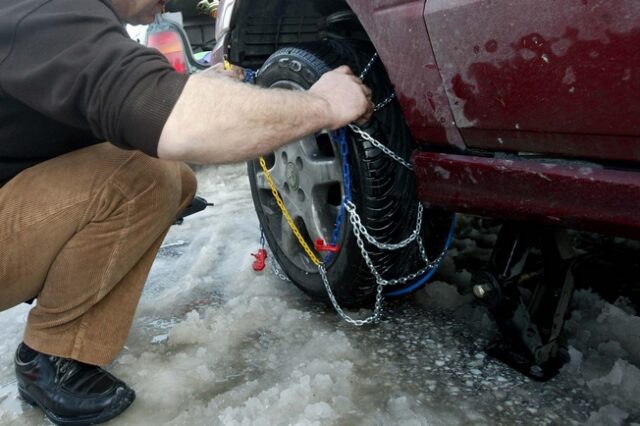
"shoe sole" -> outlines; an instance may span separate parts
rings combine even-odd
[[[65,417],[59,416],[44,407],[34,398],[30,395],[23,388],[19,386],[18,391],[21,398],[28,404],[39,408],[44,412],[45,416],[51,420],[55,424],[61,426],[83,426],[99,424],[106,422],[118,416],[128,408],[132,404],[135,399],[135,392],[129,389],[122,389],[129,394],[124,396],[115,406],[96,414],[92,415],[69,417]]]

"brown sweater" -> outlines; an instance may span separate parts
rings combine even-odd
[[[152,156],[157,155],[157,145],[163,127],[188,78],[174,71],[162,55],[131,40],[109,0],[0,0],[0,185],[30,166],[74,150],[104,141],[109,141],[123,148],[140,150]]]

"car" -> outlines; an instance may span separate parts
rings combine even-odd
[[[277,273],[317,299],[331,302],[342,317],[359,326],[379,320],[384,296],[404,295],[420,287],[434,274],[451,240],[456,212],[488,217],[503,223],[491,260],[474,275],[472,290],[477,299],[487,305],[503,335],[488,352],[537,380],[552,378],[565,360],[561,332],[573,290],[573,270],[578,260],[566,231],[571,228],[640,239],[640,26],[640,3],[633,0],[569,0],[560,4],[551,0],[519,0],[505,3],[486,0],[223,0],[216,2],[179,0],[168,4],[175,11],[185,11],[185,25],[197,36],[191,47],[210,51],[209,63],[227,62],[251,69],[256,85],[291,90],[306,90],[327,70],[346,63],[373,89],[377,107],[373,119],[365,127],[313,134],[247,165],[252,192],[265,243],[275,259]],[[343,312],[342,306],[359,307],[374,303],[373,316],[356,321]],[[533,257],[544,264],[544,278],[524,284]],[[198,9],[216,18],[204,25]],[[204,28],[211,33],[215,21],[215,36],[206,41]]]

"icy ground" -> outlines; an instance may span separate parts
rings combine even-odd
[[[469,275],[464,266],[487,258],[494,235],[477,230],[474,219],[462,217],[455,244],[436,282],[414,295],[388,304],[383,322],[374,328],[356,329],[342,323],[331,310],[306,298],[299,290],[267,273],[256,275],[251,269],[250,253],[257,248],[258,228],[243,165],[200,169],[200,193],[217,205],[172,229],[150,275],[127,346],[109,369],[135,387],[138,398],[129,410],[111,424],[124,425],[535,425],[591,424],[599,425],[640,424],[640,321],[629,301],[623,298],[612,304],[588,290],[579,290],[574,299],[575,311],[567,325],[572,361],[557,378],[546,384],[534,383],[487,357],[481,351],[495,330],[486,312],[456,290],[468,283]],[[41,412],[19,401],[12,369],[12,353],[19,342],[28,309],[25,305],[0,313],[0,425],[46,425]]]

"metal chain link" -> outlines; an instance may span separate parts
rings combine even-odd
[[[376,140],[357,126],[353,125],[349,125],[350,129],[360,135],[361,137],[369,142],[384,153],[410,170],[414,170],[411,164],[397,155],[383,144]],[[368,75],[379,56],[377,52],[375,52],[359,76],[360,80],[363,80]],[[378,104],[374,106],[374,112],[377,112],[392,102],[396,95],[393,91],[388,97]]]
[[[364,81],[365,77],[368,75],[379,56],[377,52],[375,52],[372,57],[364,68],[359,77],[360,80]],[[374,107],[374,112],[376,112],[388,105],[396,96],[395,92],[392,92],[388,97]]]
[[[392,100],[396,98],[396,93],[392,92],[388,97],[379,103],[374,107],[374,112],[376,112],[380,110],[392,102]]]
[[[359,76],[359,79],[362,80],[366,77],[372,68],[376,61],[378,57],[378,53],[376,52],[375,52],[372,57],[366,65]]]
[[[328,280],[326,270],[322,264],[318,268],[328,296],[335,310],[341,319],[353,325],[358,327],[378,322],[382,316],[383,298],[383,285],[377,285],[376,295],[376,299],[372,315],[364,319],[355,319],[346,314],[337,301],[331,288]]]
[[[424,249],[421,238],[417,238],[416,240],[421,258],[425,263],[425,267],[419,270],[409,274],[404,277],[393,279],[385,279],[381,276],[373,262],[366,248],[360,231],[354,223],[354,217],[350,215],[350,222],[352,223],[354,235],[356,236],[357,244],[365,261],[366,264],[376,279],[377,285],[390,286],[407,283],[424,274],[431,269],[437,266],[441,261],[446,253],[446,246],[441,252],[438,257],[432,261],[429,260]]]
[[[268,257],[267,257],[270,264],[272,273],[281,280],[286,282],[290,282],[291,280],[289,277],[282,272],[279,265],[275,259],[273,255],[273,253],[268,245],[267,244]]]
[[[408,169],[412,171],[414,169],[410,163],[399,156],[392,151],[383,144],[375,139],[373,137],[356,125],[351,124],[347,126],[365,140],[369,142],[374,146],[379,149],[385,154]]]
[[[347,210],[353,219],[351,222],[366,239],[369,243],[383,250],[392,251],[401,249],[407,246],[411,243],[416,240],[417,236],[421,234],[423,207],[421,203],[418,203],[418,214],[415,227],[410,236],[398,243],[381,243],[367,231],[357,213],[355,204],[351,202],[347,202],[346,205]]]

